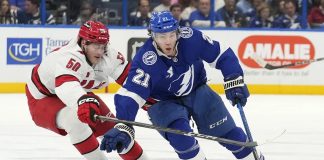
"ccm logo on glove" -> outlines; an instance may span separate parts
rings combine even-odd
[[[97,98],[92,95],[87,94],[82,96],[81,96],[78,101],[78,112],[77,110],[78,117],[81,122],[89,124],[90,126],[94,126],[96,125],[96,121],[94,117],[95,113],[96,115],[100,115],[100,110],[99,108],[100,104]]]
[[[80,98],[78,102],[78,104],[79,106],[86,102],[93,102],[97,104],[99,107],[99,102],[96,98],[90,97],[88,98],[82,99]]]

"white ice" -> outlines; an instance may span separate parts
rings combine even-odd
[[[249,98],[247,106],[244,108],[254,140],[260,143],[266,142],[257,148],[265,155],[267,160],[324,160],[324,96],[304,95],[253,95]],[[37,127],[32,121],[29,113],[25,95],[23,94],[0,94],[0,160],[79,160],[83,158],[70,143],[68,138],[57,135],[45,129]],[[136,127],[136,138],[152,160],[174,160],[178,159],[175,153],[166,141],[154,130]],[[200,144],[207,157],[208,160],[230,160],[234,159],[230,153],[216,142],[207,140],[199,139]],[[231,107],[224,96],[222,96],[229,110],[239,126],[242,126],[240,116],[238,111],[235,107]],[[113,101],[113,96],[108,94],[100,94],[100,96],[114,112]],[[136,121],[149,123],[145,111],[139,111]],[[106,155],[111,159],[119,159],[118,155],[114,153],[110,153]],[[286,133],[274,140],[271,140],[279,134],[286,129]],[[265,141],[270,139],[270,143]]]

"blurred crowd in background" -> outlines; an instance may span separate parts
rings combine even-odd
[[[1,4],[0,11],[0,24],[62,24],[81,25],[88,19],[100,21],[107,25],[116,26],[140,26],[147,27],[152,12],[168,10],[178,19],[181,26],[204,27],[256,28],[286,28],[295,29],[324,28],[324,0],[47,0],[41,4],[41,0],[0,0]],[[44,4],[43,10],[40,8]]]

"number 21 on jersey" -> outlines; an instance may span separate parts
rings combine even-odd
[[[136,71],[137,74],[133,77],[132,81],[135,83],[140,85],[146,88],[148,87],[148,83],[150,78],[150,75],[146,73],[141,69],[138,68]]]

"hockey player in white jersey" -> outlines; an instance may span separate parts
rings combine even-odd
[[[231,101],[233,106],[239,103],[244,107],[249,96],[249,92],[243,80],[244,74],[238,60],[233,51],[230,47],[225,47],[218,42],[211,39],[200,31],[189,27],[179,27],[178,22],[169,12],[160,12],[152,14],[150,21],[149,32],[151,36],[139,50],[133,59],[127,80],[115,96],[116,116],[119,119],[134,121],[138,110],[146,101],[150,97],[155,100],[148,109],[148,113],[153,124],[157,126],[172,128],[189,132],[193,132],[189,124],[190,117],[196,122],[199,133],[244,142],[248,140],[247,136],[241,128],[236,125],[232,117],[226,108],[220,96],[216,93],[206,84],[207,79],[203,61],[209,62],[210,66],[221,71],[224,77],[226,98]],[[159,132],[173,148],[180,159],[203,160],[206,158],[196,139],[192,137],[164,132]],[[119,143],[127,143],[118,136],[121,131],[116,127],[106,133],[101,144],[101,149],[105,149],[109,152],[118,148]],[[252,148],[220,143],[238,159],[251,160],[255,160],[252,152]],[[261,155],[257,160],[262,160],[265,158]]]
[[[99,148],[99,143],[96,138],[114,127],[116,123],[110,122],[102,122],[94,120],[93,114],[114,116],[103,101],[91,91],[108,85],[110,77],[120,84],[123,84],[128,72],[129,63],[124,59],[123,55],[113,49],[109,45],[109,33],[107,27],[100,22],[92,21],[88,21],[80,27],[78,36],[66,45],[51,52],[41,63],[33,68],[31,77],[27,83],[26,88],[26,92],[30,113],[35,124],[39,126],[50,130],[63,136],[68,135],[72,144],[87,160],[107,160],[106,156]],[[127,142],[127,147],[119,149],[118,152],[121,158],[126,160],[145,159],[145,155],[139,144],[132,139]],[[125,130],[120,136],[130,134]]]

